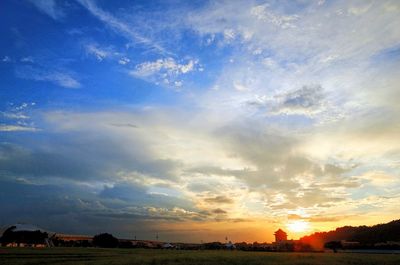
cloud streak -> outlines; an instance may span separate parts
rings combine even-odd
[[[90,12],[94,16],[104,23],[109,27],[115,31],[121,34],[133,42],[141,44],[148,47],[156,52],[163,54],[168,54],[169,52],[160,45],[156,43],[150,39],[142,35],[138,32],[130,25],[121,20],[109,13],[100,8],[94,1],[90,0],[78,0],[78,2]]]
[[[65,15],[63,10],[62,10],[60,6],[58,6],[55,0],[30,0],[31,3],[40,11],[49,16],[55,20],[59,20],[63,18],[64,18]]]
[[[43,68],[40,68],[28,66],[21,66],[16,68],[16,75],[18,78],[27,79],[38,81],[43,81],[50,82],[59,86],[72,89],[79,88],[82,86],[80,82],[69,73],[51,70],[47,70]]]

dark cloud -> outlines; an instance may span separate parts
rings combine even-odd
[[[203,221],[208,220],[209,214],[202,211],[189,211],[182,208],[175,207],[171,208],[163,208],[161,204],[160,207],[138,206],[121,209],[117,211],[113,210],[111,211],[98,213],[96,216],[106,218],[119,219],[123,219],[127,221],[136,220],[159,221],[173,222],[196,221]]]
[[[247,102],[248,105],[263,109],[266,109],[269,114],[281,114],[292,115],[292,114],[309,116],[315,113],[317,113],[323,110],[325,102],[325,95],[323,89],[320,85],[306,85],[298,89],[289,91],[285,93],[276,95],[273,99],[262,99],[252,100]]]
[[[293,112],[300,111],[304,111],[306,112],[310,110],[314,110],[322,105],[324,97],[322,88],[319,84],[314,86],[304,86],[300,89],[288,92],[277,97],[281,100],[280,108],[295,111]]]
[[[111,187],[104,187],[104,189],[100,192],[99,196],[105,198],[118,199],[126,201],[133,201],[137,202],[142,199],[143,196],[147,194],[147,189],[148,188],[143,185],[139,185],[141,184],[134,185],[130,183],[119,183],[115,184]]]
[[[121,200],[130,205],[144,206],[149,207],[159,207],[170,208],[179,207],[190,210],[195,210],[192,203],[189,199],[185,198],[179,198],[174,196],[170,196],[162,194],[153,193],[149,193],[147,187],[141,184],[136,184],[125,182],[115,183],[112,187],[106,187],[99,193],[99,197],[103,198],[112,199],[116,199]]]
[[[164,197],[155,197],[147,198],[143,195],[144,191],[141,187],[128,186],[124,189],[122,184],[114,189],[108,188],[98,195],[93,190],[75,184],[58,186],[59,185],[45,185],[21,183],[13,181],[0,181],[0,207],[2,211],[0,219],[0,224],[4,225],[20,222],[36,224],[48,230],[67,233],[92,234],[106,231],[126,236],[131,232],[127,227],[136,224],[144,231],[152,230],[156,224],[147,222],[172,222],[195,221],[203,221],[209,218],[209,213],[197,210],[192,207],[186,207],[181,204],[189,205],[187,201]],[[113,194],[119,190],[123,193],[133,192],[142,193],[135,197],[130,197],[131,201],[115,199]]]
[[[222,195],[213,197],[205,198],[204,201],[208,203],[223,204],[232,204],[234,202],[233,199],[230,198]]]
[[[12,143],[0,143],[0,153],[3,157],[0,161],[0,167],[10,175],[39,178],[52,177],[81,180],[115,180],[118,172],[136,172],[157,178],[166,179],[172,179],[177,177],[175,172],[180,162],[166,159],[159,159],[150,155],[148,149],[138,142],[130,143],[129,149],[124,146],[124,143],[114,137],[107,137],[100,134],[92,133],[83,134],[73,133],[58,134],[38,133],[34,136],[25,136],[25,145]]]
[[[10,224],[18,222],[33,223],[38,225],[51,231],[69,232],[81,229],[84,234],[90,226],[86,223],[78,220],[77,218],[88,216],[94,211],[102,210],[104,206],[96,203],[97,200],[84,189],[76,186],[37,185],[27,184],[8,181],[0,181],[1,188],[0,193],[0,208],[2,209],[1,220],[2,224]],[[80,198],[85,198],[87,202],[83,203]],[[78,222],[80,226],[75,226]]]
[[[33,177],[37,178],[52,177],[57,177],[82,180],[96,177],[105,178],[101,170],[96,170],[102,167],[96,167],[96,161],[94,161],[89,157],[82,159],[83,155],[79,156],[68,153],[64,153],[60,150],[38,150],[26,148],[18,145],[7,143],[0,143],[0,153],[2,157],[0,161],[0,166],[4,172],[12,176]]]
[[[216,209],[212,211],[212,212],[216,214],[227,214],[227,212],[226,211],[219,208]]]

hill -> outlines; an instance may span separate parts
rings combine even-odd
[[[395,220],[385,224],[380,224],[372,226],[357,226],[359,227],[348,226],[340,227],[334,230],[326,232],[317,232],[310,235],[302,237],[300,241],[307,243],[315,247],[322,247],[324,243],[331,241],[339,241],[343,240],[348,241],[360,242],[361,245],[369,246],[373,246],[374,244],[392,241],[400,242],[400,218],[399,220]]]

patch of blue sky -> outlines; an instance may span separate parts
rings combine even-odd
[[[89,56],[84,49],[84,41],[77,41],[75,36],[71,36],[65,33],[69,27],[58,30],[49,23],[39,23],[32,26],[33,30],[27,37],[25,30],[19,30],[26,39],[21,47],[16,47],[13,43],[14,39],[2,43],[2,50],[7,51],[7,55],[11,62],[1,62],[2,87],[1,94],[4,102],[27,100],[40,103],[63,104],[83,104],[89,101],[97,101],[102,102],[115,100],[129,103],[143,102],[150,98],[152,102],[159,100],[154,95],[160,92],[159,99],[166,102],[176,97],[173,93],[162,88],[128,76],[116,61],[105,60],[101,62]],[[76,81],[82,84],[77,91],[63,88],[56,84],[42,80],[32,80],[30,70],[41,71],[44,76],[49,72],[61,72],[67,69],[74,74]],[[16,73],[28,71],[26,78],[16,78]],[[95,35],[96,40],[102,39],[101,35],[111,35],[107,33]],[[113,38],[108,36],[103,38],[109,41]],[[23,58],[31,60],[22,62]],[[120,40],[119,36],[113,37]],[[35,27],[38,30],[35,35]],[[101,80],[96,78],[102,76]]]
[[[371,58],[371,64],[373,65],[377,65],[381,66],[387,64],[394,64],[392,63],[398,64],[400,59],[400,44],[394,46],[380,51]]]

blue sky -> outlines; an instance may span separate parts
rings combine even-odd
[[[55,231],[92,234],[107,231],[123,237],[135,235],[151,239],[157,232],[163,240],[199,241],[204,240],[223,240],[227,234],[234,240],[267,241],[272,239],[272,232],[279,227],[286,228],[293,237],[346,224],[373,224],[399,218],[395,214],[400,192],[399,114],[400,4],[396,1],[140,1],[51,0],[13,1],[5,0],[0,11],[0,205],[4,212],[0,220],[1,225],[18,222],[32,223]]]

